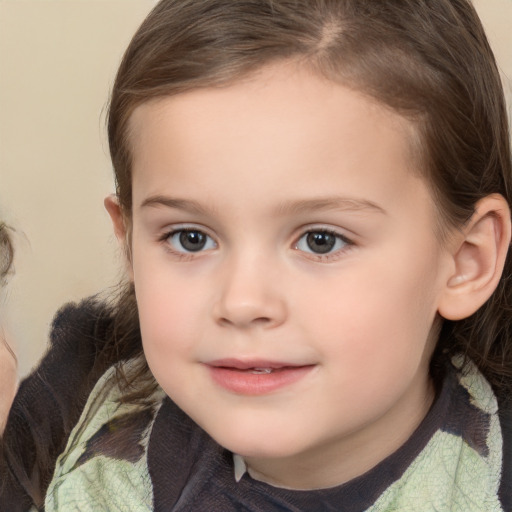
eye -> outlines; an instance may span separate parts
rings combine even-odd
[[[335,252],[344,248],[348,245],[352,245],[350,241],[341,235],[327,230],[319,230],[315,231],[310,231],[301,236],[296,245],[296,249],[306,252],[321,255]]]
[[[194,229],[182,229],[170,233],[166,241],[171,245],[173,250],[182,253],[192,253],[215,248],[216,244],[212,238],[200,230]]]

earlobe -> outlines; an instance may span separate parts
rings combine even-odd
[[[449,320],[460,320],[473,314],[488,300],[496,288],[501,277],[511,238],[511,225],[510,210],[506,201],[501,195],[494,194],[481,199],[477,204],[474,214],[466,226],[461,231],[453,253],[454,271],[448,278],[439,306],[438,311],[441,316]]]
[[[125,252],[128,264],[128,270],[131,276],[132,271],[131,267],[130,248],[130,243],[128,233],[128,229],[126,224],[126,220],[116,195],[113,194],[106,197],[104,201],[104,205],[111,219],[115,235]]]

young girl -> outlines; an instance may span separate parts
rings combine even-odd
[[[512,174],[510,144],[502,90],[494,59],[475,11],[467,0],[163,0],[148,16],[128,47],[114,84],[109,113],[109,139],[118,193],[104,202],[127,256],[129,283],[113,307],[89,302],[63,310],[55,323],[52,348],[36,374],[24,384],[12,411],[4,443],[7,466],[5,510],[23,510],[46,497],[45,510],[198,511],[512,511],[510,405],[512,381],[511,262],[510,258]]]

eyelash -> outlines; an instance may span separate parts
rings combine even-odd
[[[353,241],[340,233],[330,229],[320,227],[316,228],[309,228],[301,233],[293,245],[293,249],[304,253],[307,257],[316,261],[330,261],[338,259],[355,245]],[[166,232],[159,238],[159,242],[163,243],[166,250],[179,259],[188,261],[194,258],[195,255],[217,247],[215,240],[205,230],[191,226],[183,226]],[[170,239],[175,236],[180,234],[181,235],[186,233],[198,233],[208,238],[204,245],[208,244],[208,240],[214,244],[214,247],[209,247],[205,249],[202,247],[196,251],[178,250],[174,248]],[[312,235],[327,235],[334,238],[334,246],[330,248],[324,253],[304,250],[299,247],[302,240]],[[343,246],[332,251],[333,247],[341,242]]]
[[[321,227],[309,228],[300,235],[294,245],[294,249],[302,252],[308,256],[305,257],[319,261],[327,262],[336,260],[342,256],[348,251],[354,247],[355,245],[354,241],[342,234],[334,230]],[[341,242],[343,246],[334,250],[335,251],[329,250],[329,252],[323,253],[319,253],[306,251],[299,248],[300,241],[313,234],[329,235],[335,239],[335,244]]]
[[[159,238],[159,242],[163,243],[166,250],[179,259],[188,261],[194,258],[196,254],[204,252],[203,247],[196,251],[181,251],[174,248],[170,239],[178,234],[191,233],[199,233],[205,236],[217,246],[217,244],[211,236],[202,229],[191,226],[183,226],[167,231]],[[205,250],[211,249],[209,248]]]

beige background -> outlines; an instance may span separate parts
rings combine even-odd
[[[123,50],[136,27],[155,2],[149,0],[0,0],[0,215],[18,231],[16,273],[0,301],[2,323],[18,353],[20,374],[25,374],[38,359],[46,345],[48,326],[55,311],[65,302],[79,299],[117,282],[122,265],[102,202],[104,196],[113,191],[104,127],[104,109],[112,79]],[[480,0],[476,3],[505,75],[512,77],[512,0]],[[512,97],[512,83],[506,82],[507,94]]]

